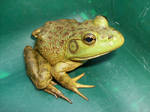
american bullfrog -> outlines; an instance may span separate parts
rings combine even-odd
[[[70,77],[67,72],[71,71],[84,64],[87,60],[95,58],[101,56],[110,52],[122,46],[124,42],[124,38],[120,32],[109,26],[108,22],[106,18],[102,16],[97,16],[92,20],[86,20],[82,22],[79,22],[74,19],[62,19],[54,21],[49,21],[39,28],[32,32],[32,35],[36,38],[36,42],[34,48],[30,46],[26,46],[24,49],[24,54],[26,65],[27,73],[37,88],[45,91],[57,97],[61,97],[71,103],[71,100],[67,98],[64,94],[55,87],[56,83],[52,80],[54,79],[60,84],[64,87],[76,93],[88,101],[88,98],[79,92],[78,88],[91,88],[95,86],[91,85],[84,85],[77,82],[80,78],[84,76],[84,73],[74,78]]]

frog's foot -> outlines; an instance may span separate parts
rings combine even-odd
[[[72,86],[71,89],[68,84],[68,89],[69,89],[76,93],[82,97],[86,100],[88,100],[88,98],[83,95],[83,94],[79,92],[78,88],[92,88],[96,86],[92,85],[84,85],[76,82],[84,76],[84,73],[82,73],[82,74],[74,78],[72,78],[70,82],[72,84],[70,86]]]
[[[74,78],[70,78],[70,76],[68,74],[64,73],[60,74],[62,75],[55,75],[55,79],[64,87],[74,92],[85,99],[86,100],[88,100],[88,98],[81,93],[80,92],[78,89],[79,88],[91,88],[96,86],[93,85],[84,85],[76,82],[85,75],[84,74],[84,73]]]
[[[54,88],[55,83],[54,82],[50,82],[52,83],[48,85],[44,90],[46,92],[53,95],[57,98],[60,97],[64,99],[70,103],[72,104],[71,100],[64,96],[62,92],[60,92],[55,86]]]

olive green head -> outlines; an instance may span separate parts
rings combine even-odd
[[[106,18],[102,16],[98,16],[93,20],[89,20],[85,21],[79,25],[76,31],[73,31],[72,35],[69,39],[67,43],[67,47],[66,57],[69,59],[78,61],[81,60],[86,60],[100,56],[108,53],[122,46],[124,42],[124,38],[121,33],[116,30],[108,25],[108,22]]]

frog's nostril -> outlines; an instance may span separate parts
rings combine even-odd
[[[114,37],[111,35],[107,37],[109,38],[107,39],[110,39]]]

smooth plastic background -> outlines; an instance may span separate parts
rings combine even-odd
[[[150,0],[76,0],[1,0],[0,5],[0,112],[150,112]],[[36,89],[26,74],[23,56],[23,50],[26,45],[33,45],[34,41],[31,37],[31,32],[49,20],[53,20],[65,18],[74,18],[80,21],[93,18],[100,14],[106,16],[112,26],[122,32],[125,38],[125,43],[123,47],[114,52],[99,58],[88,61],[85,65],[70,73],[70,76],[73,77],[85,72],[86,74],[79,82],[86,84],[93,84],[97,87],[89,89],[80,89],[80,91],[90,99],[86,101],[74,93],[59,86],[57,86],[63,93],[73,101],[73,105],[61,99],[55,99],[55,97],[44,92]]]

